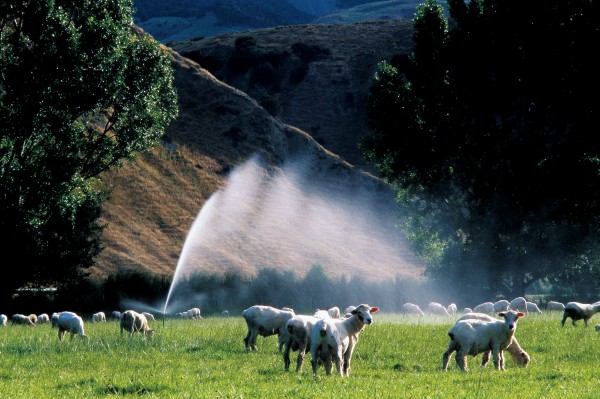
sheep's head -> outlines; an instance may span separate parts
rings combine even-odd
[[[356,315],[362,323],[369,325],[373,322],[373,317],[372,319],[371,313],[375,313],[380,309],[377,307],[369,307],[371,306],[364,304],[360,304],[362,305],[357,306],[357,308],[352,311],[351,314]]]
[[[516,327],[517,322],[520,317],[524,317],[525,315],[524,313],[515,311],[514,310],[510,310],[505,312],[500,312],[499,315],[505,319],[505,322],[509,328],[510,331],[514,331]]]

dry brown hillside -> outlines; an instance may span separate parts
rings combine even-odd
[[[107,184],[114,187],[111,197],[105,206],[103,220],[107,225],[103,238],[105,248],[92,272],[93,277],[101,279],[120,270],[142,270],[171,277],[174,273],[189,233],[195,220],[202,220],[203,224],[186,246],[186,264],[197,270],[216,272],[235,270],[251,275],[260,267],[284,268],[303,275],[314,263],[319,263],[333,276],[365,274],[370,279],[392,278],[398,275],[420,275],[423,269],[395,227],[393,194],[387,185],[324,148],[305,132],[274,118],[250,96],[220,81],[196,63],[172,51],[175,80],[179,95],[180,115],[169,127],[163,145],[104,178]],[[201,208],[204,215],[196,219]],[[327,69],[321,74],[334,73]]]

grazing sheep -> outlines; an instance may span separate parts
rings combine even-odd
[[[473,307],[473,312],[475,313],[494,314],[494,304],[491,302],[485,302],[478,305],[474,308]]]
[[[546,310],[549,311],[556,311],[563,312],[565,308],[565,305],[562,303],[554,301],[549,301],[546,306]]]
[[[120,331],[122,336],[124,330],[130,332],[130,339],[135,332],[139,332],[143,337],[147,336],[151,338],[154,333],[153,329],[149,328],[147,319],[145,315],[132,310],[128,310],[122,313],[120,321]]]
[[[528,353],[523,350],[519,344],[516,338],[514,335],[510,345],[505,349],[509,353],[513,359],[513,362],[518,366],[527,367],[531,359]],[[468,313],[457,319],[462,320],[472,319],[486,321],[494,321],[498,319],[492,317],[486,314],[480,313]],[[483,356],[481,366],[483,367],[489,362],[491,351],[486,351]]]
[[[148,312],[142,312],[142,314],[146,317],[147,321],[156,321],[156,319],[154,315]]]
[[[113,311],[111,314],[111,319],[114,320],[120,321],[121,317],[121,312],[119,311]]]
[[[331,317],[329,311],[317,308],[316,308],[314,313],[313,316],[314,317],[321,319],[325,318],[329,318]]]
[[[38,316],[37,321],[38,324],[42,324],[49,323],[50,321],[50,319],[48,315],[49,314],[43,313]]]
[[[541,314],[542,312],[536,304],[532,302],[526,302],[526,308],[528,313],[530,312],[534,313]]]
[[[177,313],[176,316],[187,319],[194,319],[199,320],[197,319],[202,319],[200,309],[196,307],[188,310],[184,312]]]
[[[506,300],[500,300],[496,302],[495,301],[493,308],[494,313],[498,313],[506,311],[510,309],[510,303]]]
[[[54,328],[58,327],[59,315],[60,317],[60,312],[54,312],[51,317],[51,327]]]
[[[456,315],[457,311],[457,307],[456,304],[452,303],[447,307],[447,313],[448,311],[449,315]]]
[[[253,350],[257,350],[256,344],[256,340],[259,335],[265,337],[277,334],[279,338],[279,349],[280,351],[284,343],[286,333],[285,330],[285,323],[296,314],[294,312],[263,305],[254,305],[242,312],[242,315],[246,322],[248,329],[248,333],[244,339],[244,343],[247,351]]]
[[[38,319],[36,314],[31,314],[28,316],[30,320],[31,320],[33,324],[37,324]]]
[[[468,307],[466,307],[463,309],[463,313],[472,313],[473,311],[474,310]]]
[[[0,326],[6,327],[7,325],[7,321],[8,319],[6,315],[4,314],[0,314]]]
[[[106,322],[106,316],[104,312],[97,312],[92,315],[92,322]]]
[[[298,354],[296,371],[301,372],[303,362],[306,352],[310,346],[310,335],[313,327],[319,319],[319,318],[313,316],[297,315],[288,320],[285,325],[285,328],[287,332],[283,356],[284,360],[284,367],[286,371],[289,370],[290,362],[290,350],[298,350]]]
[[[228,317],[229,315],[229,314],[228,310],[223,310],[221,314],[222,317]]]
[[[333,307],[327,310],[329,317],[339,319],[340,317],[340,311],[339,307]]]
[[[424,313],[418,305],[411,303],[404,303],[403,306],[404,312],[407,314],[411,314],[420,316],[424,316]]]
[[[586,304],[575,302],[570,302],[565,305],[565,307],[562,320],[560,325],[564,326],[566,319],[570,317],[572,321],[573,326],[575,326],[577,320],[583,319],[586,327],[588,326],[588,322],[592,317],[595,313],[600,312],[600,301],[593,304]]]
[[[439,303],[435,302],[430,302],[428,305],[428,311],[432,314],[442,316],[450,316],[450,315],[444,306]]]
[[[511,344],[516,328],[517,322],[519,318],[525,316],[523,313],[510,310],[502,313],[498,315],[504,317],[504,321],[500,320],[487,321],[475,319],[465,319],[457,321],[455,325],[449,330],[448,334],[451,340],[447,350],[443,355],[443,370],[447,371],[448,363],[453,352],[456,351],[456,362],[462,371],[467,371],[466,356],[469,355],[475,356],[480,353],[484,352],[491,351],[496,369],[499,370],[504,370],[504,362],[503,351]]]
[[[75,334],[79,335],[79,337],[83,339],[87,339],[88,337],[84,332],[84,323],[82,318],[75,313],[71,312],[61,312],[58,321],[58,335],[59,341],[63,340],[65,334],[68,332],[71,334],[71,338],[72,340]]]
[[[371,314],[377,312],[379,308],[370,306],[366,304],[361,304],[352,312],[352,317],[343,320],[329,319],[320,319],[314,326],[312,330],[310,340],[313,373],[316,377],[319,364],[324,362],[327,375],[331,374],[332,366],[332,362],[335,362],[337,372],[342,376],[349,376],[351,364],[352,355],[358,341],[359,335],[366,325],[372,324],[373,319]]]
[[[517,297],[512,300],[509,305],[512,310],[524,312],[527,316],[528,313],[527,308],[526,302],[527,303],[526,299],[523,297]]]
[[[19,324],[20,325],[26,325],[35,326],[34,322],[32,321],[30,317],[22,314],[14,314],[11,318],[11,325]]]

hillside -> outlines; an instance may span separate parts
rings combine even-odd
[[[393,224],[397,223],[393,194],[387,185],[326,149],[305,132],[272,116],[251,97],[216,78],[195,62],[172,50],[175,81],[179,93],[180,115],[168,129],[163,145],[104,178],[107,184],[114,187],[111,198],[106,205],[103,220],[107,225],[103,238],[105,249],[91,275],[99,280],[119,270],[142,270],[170,278],[175,271],[187,237],[195,222],[201,221],[201,229],[194,228],[186,247],[185,263],[193,269],[221,273],[232,269],[251,276],[258,268],[272,267],[290,270],[301,275],[318,262],[333,276],[365,275],[368,279],[386,279],[401,275],[420,276],[423,269]]]

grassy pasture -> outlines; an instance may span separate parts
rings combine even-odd
[[[600,335],[594,331],[593,320],[587,329],[580,320],[575,328],[570,324],[560,327],[561,314],[531,315],[519,321],[516,335],[524,349],[532,356],[532,362],[527,369],[517,369],[507,355],[507,371],[496,372],[491,364],[482,369],[478,364],[482,356],[468,358],[469,373],[460,373],[453,358],[447,373],[441,372],[441,359],[448,343],[447,331],[455,319],[429,318],[420,319],[396,315],[375,314],[375,322],[362,333],[353,359],[351,377],[326,376],[322,367],[316,380],[312,375],[309,354],[305,360],[303,373],[284,372],[282,356],[277,351],[276,337],[258,339],[259,352],[246,353],[242,340],[247,330],[242,317],[208,318],[198,321],[174,320],[151,322],[156,331],[154,339],[144,340],[137,333],[131,340],[126,334],[120,336],[118,322],[86,323],[87,342],[78,338],[58,342],[57,330],[45,325],[0,327],[0,398],[98,398],[121,397],[194,398],[484,398],[591,398],[600,395]],[[292,370],[295,366],[296,353],[292,353]]]

